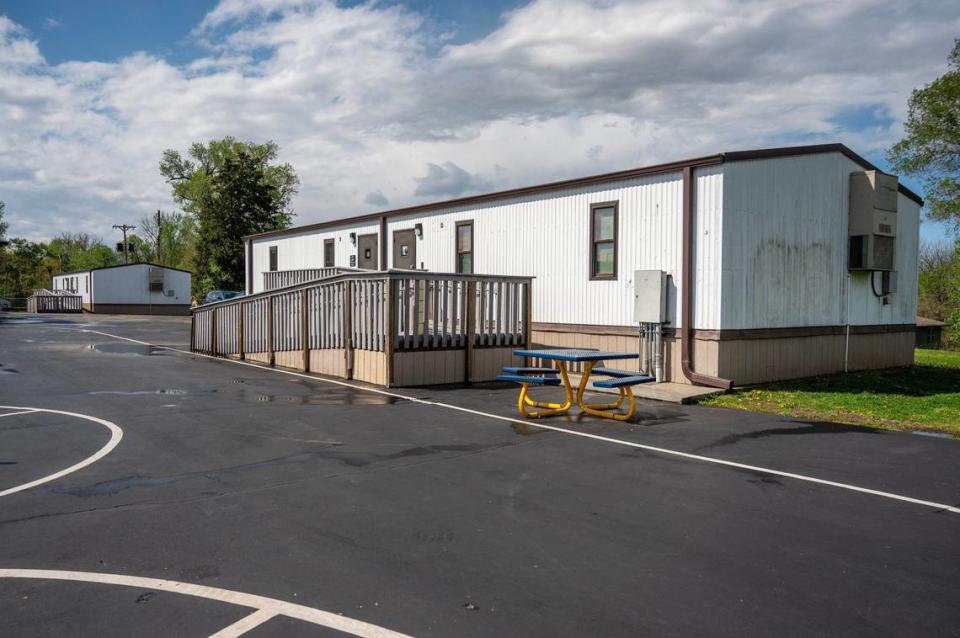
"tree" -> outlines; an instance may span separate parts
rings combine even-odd
[[[3,246],[6,240],[6,232],[8,229],[8,223],[4,221],[5,202],[0,199],[0,247]]]
[[[145,242],[150,248],[149,257],[145,260],[166,266],[188,270],[192,269],[195,246],[195,226],[194,217],[188,214],[172,213],[162,213],[158,211],[157,215],[149,215],[142,218],[139,226],[143,234]]]
[[[960,234],[960,39],[957,39],[948,60],[948,71],[925,87],[914,90],[909,101],[908,118],[905,127],[907,136],[889,150],[888,157],[894,169],[902,173],[923,177],[925,184],[929,218],[948,222]]]
[[[71,272],[118,264],[117,254],[104,244],[101,238],[85,233],[73,233],[65,232],[49,242],[44,248],[49,258],[56,260],[57,264],[56,272]]]
[[[205,144],[192,144],[187,160],[174,150],[164,150],[160,163],[160,172],[172,186],[174,199],[196,220],[196,239],[193,263],[194,291],[199,297],[212,289],[244,289],[244,255],[243,236],[288,227],[292,220],[290,201],[296,190],[298,180],[291,165],[275,163],[279,148],[272,142],[257,144],[228,137]]]

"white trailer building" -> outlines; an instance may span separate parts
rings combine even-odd
[[[186,315],[190,313],[191,289],[191,272],[149,263],[138,263],[98,268],[53,276],[53,289],[71,292],[82,297],[82,308],[89,313]]]
[[[647,295],[634,282],[661,270],[665,284],[662,324],[665,380],[724,386],[799,377],[845,370],[912,364],[917,297],[917,248],[921,198],[840,143],[728,153],[341,219],[246,237],[247,293],[264,291],[265,272],[331,267],[404,268],[533,277],[533,341],[539,345],[627,350],[640,347],[638,319],[652,320],[635,314],[635,294]]]

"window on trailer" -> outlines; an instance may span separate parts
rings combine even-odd
[[[618,202],[606,202],[591,205],[590,254],[590,271],[591,279],[617,279],[617,238],[618,216]]]
[[[473,221],[456,222],[456,272],[463,274],[473,274],[474,270],[473,258],[474,252]]]
[[[323,259],[324,267],[329,268],[334,266],[335,260],[335,246],[334,239],[324,239],[323,255],[324,255]]]
[[[278,270],[278,246],[271,246],[269,249],[269,270],[272,272]]]

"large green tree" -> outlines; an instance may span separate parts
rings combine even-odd
[[[928,218],[949,222],[956,231],[960,232],[960,40],[956,40],[948,59],[948,71],[928,85],[914,90],[909,100],[908,117],[905,125],[906,137],[891,148],[887,156],[894,169],[901,173],[921,177],[925,183]]]
[[[242,237],[249,234],[285,228],[293,221],[289,204],[299,182],[290,164],[276,162],[279,147],[273,142],[260,144],[241,141],[228,137],[205,144],[193,144],[186,159],[176,150],[164,150],[159,170],[172,186],[174,199],[196,220],[196,241],[194,253],[194,292],[199,296],[212,289],[244,289],[244,249]]]

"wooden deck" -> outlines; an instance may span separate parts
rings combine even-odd
[[[191,348],[195,351],[389,386],[412,386],[492,380],[503,366],[518,363],[511,350],[530,345],[532,278],[400,271],[377,272],[339,272],[309,282],[197,307],[193,310]]]

